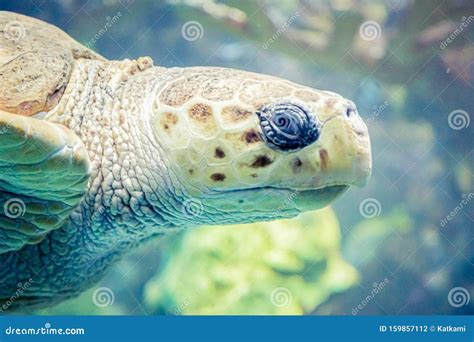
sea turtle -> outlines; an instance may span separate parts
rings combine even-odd
[[[107,269],[127,251],[149,239],[177,229],[207,225],[244,223],[293,217],[302,212],[325,206],[352,185],[363,185],[371,173],[371,153],[367,127],[358,114],[354,103],[335,93],[316,90],[275,77],[230,69],[211,67],[171,68],[155,67],[149,56],[134,60],[110,61],[81,45],[59,29],[40,20],[9,12],[0,13],[0,310],[36,305],[50,305],[78,294],[98,281]]]

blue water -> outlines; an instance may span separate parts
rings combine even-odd
[[[316,310],[314,314],[349,314],[371,291],[374,284],[389,279],[387,288],[366,304],[360,314],[473,314],[473,303],[469,300],[459,305],[453,302],[449,291],[460,286],[472,295],[474,287],[473,240],[473,147],[472,98],[474,81],[473,32],[474,20],[448,43],[444,41],[474,12],[474,5],[461,1],[454,5],[433,1],[432,8],[422,8],[404,1],[375,1],[373,6],[356,6],[349,1],[347,9],[315,4],[306,10],[293,3],[254,6],[251,2],[233,2],[247,14],[247,29],[228,19],[214,19],[202,11],[188,6],[163,3],[130,1],[54,1],[32,0],[25,2],[2,1],[0,8],[35,16],[59,26],[77,39],[110,59],[135,58],[144,55],[152,56],[156,65],[170,67],[204,65],[230,67],[274,75],[317,88],[334,91],[354,100],[369,127],[373,152],[373,175],[367,187],[352,189],[334,205],[341,224],[343,256],[361,273],[360,283],[346,292],[333,296]],[[102,284],[120,281],[117,314],[149,314],[142,304],[142,283],[155,271],[157,254],[148,250],[135,252],[114,269]],[[271,11],[286,19],[298,12],[289,25],[296,32],[294,36],[278,35],[273,43],[268,43],[276,31],[267,17]],[[380,24],[380,37],[372,41],[363,40],[358,29],[367,20]],[[418,32],[435,26],[447,18],[453,26],[440,38],[430,39]],[[182,26],[191,20],[198,21],[202,27],[201,37],[193,41],[183,38]],[[309,31],[313,33],[305,43],[300,40]],[[385,16],[370,12],[377,7]]]

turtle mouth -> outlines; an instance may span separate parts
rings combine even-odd
[[[253,191],[258,190],[267,194],[274,191],[275,192],[274,196],[281,198],[280,206],[276,210],[296,209],[301,212],[315,210],[323,208],[331,203],[349,189],[350,185],[348,184],[335,184],[324,186],[319,188],[307,189],[281,188],[269,186],[260,187],[251,189],[235,190],[243,195],[251,197]]]
[[[324,207],[328,205],[345,192],[349,189],[350,185],[343,184],[341,185],[331,185],[315,189],[299,190],[294,190],[296,195],[295,194],[294,202],[297,209],[301,211],[305,211],[316,210]]]

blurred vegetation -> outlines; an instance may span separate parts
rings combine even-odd
[[[181,237],[175,237],[168,241],[165,256],[166,263],[163,270],[145,285],[145,302],[153,313],[178,314],[299,314],[312,311],[329,296],[334,292],[341,292],[354,284],[357,274],[354,268],[341,259],[339,250],[340,244],[340,234],[337,219],[332,210],[326,209],[313,213],[306,213],[296,219],[236,226],[203,228],[194,230]]]
[[[2,7],[42,18],[59,26],[86,44],[104,25],[106,18],[121,12],[123,17],[92,47],[108,58],[120,59],[151,55],[157,65],[172,66],[210,65],[231,67],[279,76],[317,88],[332,90],[354,100],[369,127],[373,151],[373,177],[366,188],[351,190],[333,205],[341,226],[341,249],[345,259],[359,270],[360,278],[356,285],[322,300],[338,287],[324,289],[317,280],[307,293],[305,284],[290,291],[301,313],[315,308],[313,314],[349,314],[371,292],[373,285],[387,278],[391,281],[358,314],[474,314],[474,300],[462,307],[449,306],[448,293],[454,287],[464,287],[474,296],[473,202],[469,203],[444,226],[440,222],[474,190],[473,123],[466,124],[460,129],[453,129],[448,116],[456,110],[463,110],[470,121],[474,109],[474,45],[474,3],[469,0],[349,0],[198,1],[145,1],[109,0],[84,2],[71,0],[63,2],[2,2]],[[157,271],[162,256],[159,252],[169,241],[154,241],[130,255],[100,284],[114,289],[115,303],[102,309],[93,306],[90,293],[47,312],[140,314],[170,312],[184,303],[196,284],[184,282],[174,287],[172,268],[185,279],[199,280],[202,276],[184,265],[187,260],[181,246],[200,246],[201,241],[183,235],[172,249],[166,249],[166,268]],[[249,294],[259,294],[267,299],[272,287],[279,286],[268,271],[268,284],[246,282],[247,297],[227,310],[245,310]],[[182,25],[189,20],[198,21],[204,28],[202,39],[187,42],[181,35]],[[366,198],[375,198],[380,204],[380,209],[373,218],[362,217],[359,206]],[[374,39],[364,39],[360,29],[366,22],[374,22],[380,27]],[[252,268],[237,262],[236,284],[244,283],[243,274],[252,275]],[[215,239],[229,233],[229,241],[238,231],[226,229],[217,233]],[[253,233],[243,238],[239,245],[255,244]],[[271,269],[266,260],[257,258],[256,264],[263,269]],[[232,292],[230,286],[214,291],[221,296]],[[199,311],[199,300],[188,305],[187,310]],[[216,246],[216,253],[231,252],[220,246]],[[188,233],[192,236],[205,236],[205,231]],[[211,310],[210,304],[203,304],[200,311]],[[194,266],[203,255],[188,261]],[[301,238],[302,249],[308,238]],[[217,272],[208,279],[222,276]],[[223,308],[217,302],[213,308]],[[227,297],[223,302],[233,303]]]

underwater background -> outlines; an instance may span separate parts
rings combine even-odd
[[[203,228],[154,240],[127,256],[95,287],[78,297],[58,306],[30,313],[45,314],[143,315],[148,314],[285,314],[345,315],[474,314],[474,178],[473,128],[474,90],[474,2],[467,0],[379,0],[219,1],[41,0],[13,1],[0,0],[0,8],[36,17],[58,26],[82,43],[110,59],[119,59],[151,56],[157,66],[182,67],[203,65],[229,67],[273,75],[316,88],[334,91],[354,101],[369,128],[373,154],[373,175],[367,187],[351,189],[330,208],[293,219],[223,228]]]

